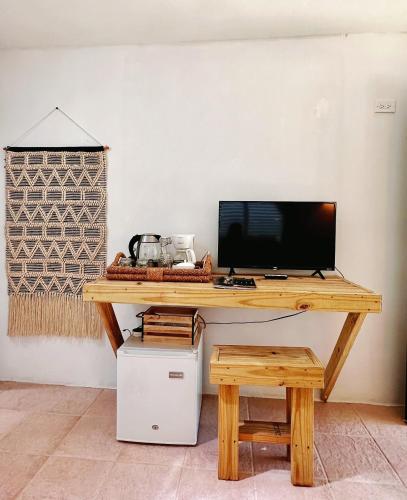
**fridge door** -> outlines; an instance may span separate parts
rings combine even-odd
[[[124,346],[118,352],[118,374],[117,439],[139,442],[175,444],[195,444],[197,437],[197,391],[198,369],[198,353],[196,349],[173,349],[169,353],[167,349],[155,348],[128,349]]]

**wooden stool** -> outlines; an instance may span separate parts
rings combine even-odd
[[[238,463],[239,441],[246,441],[285,444],[290,447],[291,467],[291,480],[294,485],[313,486],[313,447],[314,413],[313,388],[324,388],[324,368],[311,349],[303,347],[283,347],[222,345],[214,347],[210,363],[210,382],[219,385],[218,434],[219,457],[218,462],[218,478],[228,480],[238,480]],[[239,423],[239,385],[255,385],[286,386],[287,423],[255,421],[246,421]]]

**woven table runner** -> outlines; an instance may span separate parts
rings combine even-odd
[[[103,328],[94,304],[82,301],[82,287],[85,282],[96,279],[104,274],[106,265],[106,157],[103,147],[83,148],[8,148],[6,156],[6,249],[9,302],[8,336],[49,335],[100,338]]]

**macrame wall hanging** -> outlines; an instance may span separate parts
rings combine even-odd
[[[9,309],[8,336],[49,335],[100,338],[103,328],[94,304],[82,301],[82,287],[85,282],[98,278],[104,274],[106,263],[106,148],[101,145],[94,147],[20,147],[10,146],[5,149],[6,185],[6,250],[8,281]],[[54,111],[62,112],[68,119],[74,121],[59,108],[55,108],[27,132],[24,136]]]

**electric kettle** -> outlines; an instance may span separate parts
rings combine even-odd
[[[132,258],[135,259],[137,265],[142,266],[146,266],[149,260],[157,263],[160,257],[161,251],[161,246],[159,241],[160,235],[150,233],[146,234],[136,235],[132,237],[129,243],[129,251]]]

